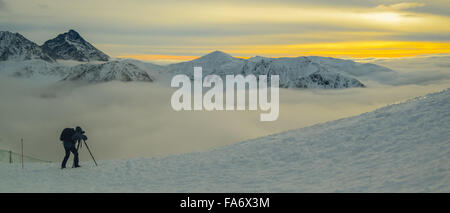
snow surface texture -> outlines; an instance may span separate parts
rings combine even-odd
[[[18,164],[0,163],[0,192],[450,192],[450,89],[386,107],[353,117],[338,120],[243,142],[205,152],[174,155],[166,157],[99,161],[99,167],[95,167],[92,162],[82,162],[83,168],[60,170],[59,163],[26,163],[23,171]]]
[[[83,39],[77,32],[73,30],[69,30],[67,33],[59,34],[56,38],[46,41],[42,46],[43,51],[49,55],[54,59],[72,60],[83,61],[109,61],[109,56],[105,54]]]

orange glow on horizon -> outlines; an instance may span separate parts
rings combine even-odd
[[[277,58],[278,57],[318,56],[343,58],[382,58],[405,57],[424,55],[429,54],[450,53],[450,42],[437,42],[415,41],[357,41],[353,42],[316,43],[304,44],[281,45],[241,46],[235,46],[221,50],[238,58],[246,59],[258,55]],[[148,54],[119,56],[119,58],[132,58],[140,60],[149,60],[186,61],[195,59],[209,52],[205,52],[197,56],[161,55]]]
[[[150,54],[141,54],[137,55],[126,55],[118,56],[118,58],[131,58],[139,60],[149,60],[147,61],[156,60],[193,60],[199,57],[200,56],[186,56],[172,55],[168,55]]]

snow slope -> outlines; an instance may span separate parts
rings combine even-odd
[[[190,153],[165,157],[99,161],[99,167],[93,166],[91,162],[83,162],[84,168],[60,170],[59,163],[27,163],[23,171],[19,165],[0,163],[0,192],[450,192],[450,88],[443,91],[385,107],[369,113],[247,141],[201,153]]]

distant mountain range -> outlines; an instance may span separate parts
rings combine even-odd
[[[203,75],[218,75],[223,77],[226,75],[236,75],[241,74],[245,76],[249,74],[260,75],[280,75],[280,87],[287,88],[331,88],[335,89],[340,88],[363,87],[366,86],[355,77],[360,76],[367,76],[378,73],[394,72],[388,68],[372,64],[363,64],[354,62],[350,60],[345,60],[326,57],[310,56],[311,57],[279,58],[270,58],[257,56],[247,59],[235,58],[221,51],[215,51],[197,59],[190,61],[168,65],[166,69],[171,75],[180,74],[186,74],[193,80],[193,67],[197,66],[201,66],[203,71]]]
[[[249,59],[236,58],[221,51],[215,51],[192,61],[177,63],[164,66],[128,59],[112,59],[85,40],[73,29],[45,42],[41,47],[20,34],[0,30],[0,73],[7,73],[14,76],[31,78],[35,76],[52,76],[64,81],[103,82],[116,80],[121,81],[138,81],[151,82],[155,81],[170,82],[171,77],[178,74],[185,74],[193,78],[193,66],[202,66],[204,76],[213,74],[223,77],[227,75],[247,75],[251,74],[258,75],[280,75],[280,87],[287,88],[316,88],[333,89],[359,87],[367,86],[358,79],[362,78],[371,80],[371,76],[382,73],[395,73],[388,68],[372,64],[362,63],[357,63],[353,61],[326,57],[311,56],[307,57],[283,58],[270,58],[257,56]],[[60,62],[69,60],[80,62],[76,65],[71,66]]]
[[[3,61],[0,71],[7,72],[16,77],[51,76],[59,78],[63,80],[92,82],[104,82],[113,80],[126,81],[153,81],[146,71],[127,61],[109,61],[110,57],[82,38],[79,33],[73,30],[69,31],[47,41],[41,47],[18,33],[14,33],[6,31],[0,31],[0,61]],[[57,62],[57,60],[70,60],[86,63],[73,66],[69,66]]]
[[[55,38],[48,40],[41,46],[27,39],[19,33],[14,33],[7,31],[0,31],[0,60],[4,61],[7,60],[20,60],[41,59],[47,61],[52,62],[58,59],[80,61],[84,62],[91,61],[108,61],[110,57],[102,52],[86,41],[74,30],[70,30],[67,32],[59,35]]]

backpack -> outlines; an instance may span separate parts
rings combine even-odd
[[[72,138],[72,137],[75,133],[75,130],[72,128],[65,128],[62,132],[60,138],[61,141],[73,141]]]

